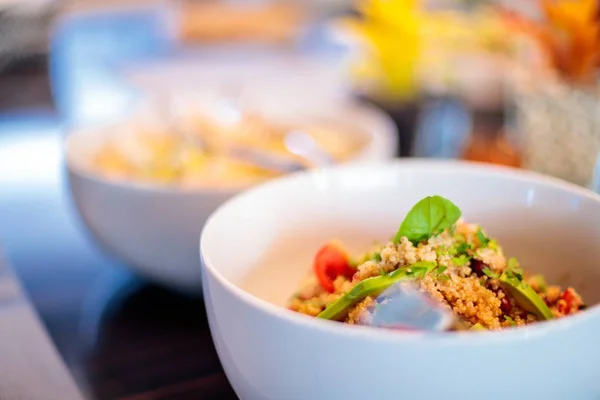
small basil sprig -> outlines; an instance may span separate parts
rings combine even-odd
[[[402,223],[394,239],[394,243],[399,243],[404,236],[415,245],[422,241],[440,233],[455,224],[461,215],[460,209],[450,201],[438,195],[427,197],[418,202],[409,212]]]

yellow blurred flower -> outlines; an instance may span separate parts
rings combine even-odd
[[[447,10],[430,11],[424,8],[420,0],[362,0],[356,5],[361,17],[343,19],[339,26],[363,44],[358,58],[352,66],[352,72],[357,80],[378,96],[390,100],[406,100],[416,95],[418,89],[420,70],[430,71],[446,69],[445,60],[467,51],[486,49],[497,49],[506,44],[505,27],[494,13],[488,12],[467,13]]]
[[[342,27],[355,35],[367,46],[360,60],[354,67],[353,71],[359,79],[373,82],[381,97],[394,97],[407,98],[413,96],[416,89],[415,84],[415,65],[420,53],[420,44],[419,25],[422,18],[417,0],[362,0],[357,7],[362,14],[362,18],[345,20],[341,22]]]

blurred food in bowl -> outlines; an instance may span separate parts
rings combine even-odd
[[[247,187],[270,176],[262,171],[258,172],[225,159],[212,159],[189,145],[183,146],[181,141],[164,130],[165,121],[147,109],[135,119],[120,124],[77,129],[67,137],[65,147],[70,191],[81,219],[100,245],[144,276],[161,284],[190,293],[199,294],[201,284],[197,246],[202,226],[210,214],[223,202]],[[352,104],[337,104],[325,109],[304,103],[281,102],[288,116],[280,115],[278,121],[294,121],[295,125],[316,126],[312,121],[322,120],[345,128],[331,142],[348,142],[352,132],[361,145],[340,157],[339,161],[349,163],[384,160],[392,157],[396,146],[396,131],[392,122],[382,113],[369,107]],[[181,172],[172,166],[179,163],[182,152],[186,154],[186,167],[193,178],[183,186]],[[253,134],[266,135],[263,125],[257,123]],[[263,110],[267,121],[276,120],[269,111]],[[323,140],[323,146],[338,146]],[[99,155],[105,158],[101,161],[97,160]]]
[[[280,175],[282,172],[234,155],[232,149],[241,147],[259,151],[265,154],[293,159],[307,168],[316,166],[312,160],[294,154],[285,143],[289,132],[300,131],[311,137],[319,148],[330,156],[333,162],[344,162],[356,155],[370,140],[367,134],[340,122],[324,119],[310,119],[293,124],[288,124],[269,119],[259,112],[243,110],[231,120],[230,116],[216,115],[209,110],[194,109],[188,116],[150,120],[139,118],[116,126],[113,135],[109,135],[91,159],[91,168],[97,173],[112,179],[160,184],[178,185],[184,187],[226,187],[247,185]]]
[[[257,2],[243,3],[231,1],[210,0],[206,1],[184,0],[173,1],[172,27],[177,38],[184,42],[218,43],[223,42],[247,42],[278,43],[292,41],[299,35],[305,18],[304,11],[298,3],[288,2]]]

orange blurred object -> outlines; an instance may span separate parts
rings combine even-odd
[[[596,69],[600,61],[600,18],[598,18],[600,10],[597,0],[540,0],[540,7],[543,13],[545,21],[535,21],[517,13],[505,10],[500,11],[508,25],[534,38],[540,45],[547,55],[549,64],[559,72],[566,80],[579,84],[595,84]]]
[[[472,136],[465,149],[463,155],[463,159],[471,161],[483,162],[514,167],[521,167],[522,163],[520,155],[513,146],[509,143],[504,135],[485,135],[477,134]]]
[[[279,43],[294,40],[299,34],[305,16],[303,10],[299,6],[289,3],[274,2],[255,4],[243,4],[214,0],[203,1],[187,0],[176,0],[175,5],[175,15],[174,28],[176,36],[184,42],[258,42]]]
[[[463,152],[462,158],[466,160],[503,165],[514,167],[521,167],[522,163],[521,155],[517,148],[510,143],[503,128],[504,122],[501,114],[492,114],[485,112],[475,112],[473,118],[473,130]]]

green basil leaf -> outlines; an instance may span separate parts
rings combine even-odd
[[[450,201],[440,196],[428,196],[420,201],[409,211],[401,225],[394,239],[394,243],[399,243],[402,237],[405,237],[415,245],[422,241],[430,238],[453,226],[461,216],[461,212],[459,208]]]

